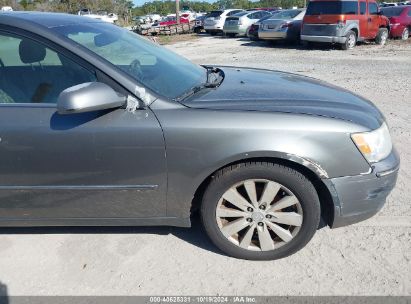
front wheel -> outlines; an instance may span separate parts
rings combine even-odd
[[[375,42],[379,45],[385,45],[388,38],[389,33],[387,28],[380,28],[375,39]]]
[[[314,235],[318,226],[320,218],[320,205],[317,193],[311,182],[300,173],[288,167],[276,164],[263,162],[250,162],[231,166],[221,170],[216,173],[205,193],[201,208],[201,216],[204,228],[213,243],[225,253],[236,258],[255,260],[272,260],[282,258],[292,254],[304,247]]]
[[[341,47],[344,50],[349,50],[354,48],[357,42],[357,37],[355,33],[356,32],[351,31],[348,31],[347,35],[346,33],[346,39],[345,43],[342,44]]]

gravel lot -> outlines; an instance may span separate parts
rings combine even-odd
[[[397,187],[389,198],[388,203],[376,217],[354,226],[332,230],[325,228],[320,230],[306,248],[289,258],[272,262],[250,262],[227,257],[218,252],[203,234],[197,220],[193,229],[167,228],[46,228],[36,229],[0,229],[0,282],[7,286],[10,295],[222,295],[411,295],[411,148],[411,109],[411,42],[391,41],[385,48],[372,44],[359,46],[351,51],[324,48],[311,50],[281,45],[273,45],[241,39],[230,39],[204,36],[198,39],[169,45],[171,49],[198,63],[260,67],[288,71],[322,79],[354,91],[374,101],[385,114],[392,131],[392,137],[402,157],[402,165]]]

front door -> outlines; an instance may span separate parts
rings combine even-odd
[[[64,115],[56,113],[56,104],[59,93],[63,90],[77,84],[99,80],[94,70],[82,62],[73,60],[54,50],[43,42],[13,33],[0,31],[0,221],[19,220],[85,219],[92,218],[142,218],[164,216],[166,211],[165,197],[166,181],[165,147],[161,128],[153,113],[148,109],[131,112],[121,109]]]
[[[368,4],[368,25],[367,38],[371,39],[375,38],[378,32],[379,28],[379,24],[378,19],[380,18],[378,14],[379,11],[377,3],[374,1],[369,1]]]

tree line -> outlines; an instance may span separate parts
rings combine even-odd
[[[15,10],[37,11],[60,12],[75,14],[81,9],[88,8],[94,12],[101,11],[106,11],[109,13],[114,13],[118,15],[121,20],[126,20],[131,17],[132,11],[134,5],[132,1],[128,0],[0,0],[0,7],[5,6],[10,6]]]
[[[258,1],[240,0],[219,0],[212,3],[204,1],[180,1],[180,8],[185,7],[197,12],[206,12],[218,9],[240,8],[244,9],[248,9],[260,7],[280,7],[285,8],[300,7],[304,7],[304,0],[262,0]],[[152,13],[157,13],[162,15],[166,15],[171,13],[175,13],[175,1],[165,0],[167,1],[152,1],[144,3],[142,6],[135,7],[133,10],[133,15],[138,16],[144,15]]]

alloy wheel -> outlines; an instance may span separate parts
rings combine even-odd
[[[217,204],[216,215],[216,220],[221,233],[230,241],[239,247],[247,250],[258,251],[267,251],[276,249],[291,241],[298,234],[303,221],[303,211],[300,203],[296,196],[288,189],[285,186],[271,180],[259,179],[250,179],[236,184],[227,190],[222,196]]]
[[[408,28],[405,28],[402,34],[401,39],[403,40],[407,40],[409,37],[409,32]]]
[[[356,41],[356,37],[354,33],[353,33],[349,35],[348,40],[348,49],[353,49],[355,47]]]
[[[386,31],[384,31],[381,36],[381,45],[385,45],[386,41],[388,37],[388,32]]]

